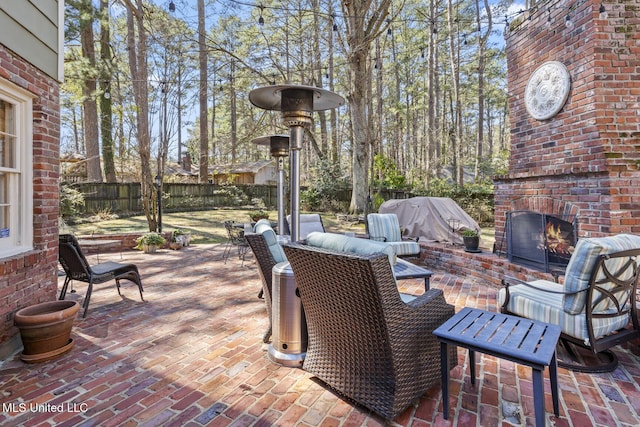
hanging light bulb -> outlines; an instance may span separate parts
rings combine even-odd
[[[170,1],[169,6],[169,11],[171,12],[175,12],[176,8],[175,3],[172,1]]]
[[[261,4],[259,7],[260,11],[260,13],[258,21],[259,25],[264,25],[264,19],[262,13],[264,8]]]
[[[570,17],[570,15],[567,15],[565,19],[565,25],[567,29],[572,29],[574,26],[573,22]]]
[[[391,22],[388,18],[387,20],[387,26],[388,24],[387,34],[388,36],[392,35]]]
[[[548,15],[546,24],[547,28],[549,28],[550,29],[552,25],[551,18],[551,9],[548,9]]]
[[[607,19],[608,15],[608,14],[605,7],[603,3],[601,2],[599,9],[600,20],[601,19]]]

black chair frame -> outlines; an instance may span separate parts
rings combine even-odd
[[[581,339],[563,333],[559,339],[558,365],[574,371],[594,373],[609,372],[615,369],[618,363],[617,356],[610,349],[615,346],[636,339],[640,338],[640,329],[636,301],[636,294],[640,271],[638,264],[640,257],[640,249],[633,249],[599,256],[590,274],[589,285],[583,292],[587,293],[585,305],[586,324],[589,339],[588,344]],[[630,320],[627,327],[602,337],[596,337],[593,328],[593,320],[597,319],[618,317],[625,314],[629,315]],[[553,292],[547,289],[541,289],[529,283],[512,278],[505,278],[502,282],[505,287],[506,295],[505,301],[501,309],[502,313],[513,314],[506,308],[509,301],[509,285],[524,285],[538,289],[542,292],[549,292],[565,295],[571,295],[566,292]],[[607,261],[617,258],[627,258],[616,271],[610,271],[607,265]],[[608,301],[612,303],[614,310],[606,313],[597,309]]]
[[[94,284],[100,284],[111,280],[115,280],[119,296],[121,295],[120,284],[120,280],[126,279],[136,284],[139,290],[141,299],[144,301],[143,294],[143,288],[137,266],[134,264],[129,264],[114,262],[106,262],[90,265],[83,253],[75,236],[68,234],[63,234],[59,236],[59,261],[65,272],[66,277],[58,300],[64,300],[70,283],[73,280],[88,283],[88,288],[83,304],[83,318],[86,316]]]

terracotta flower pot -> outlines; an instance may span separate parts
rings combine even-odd
[[[15,325],[19,328],[24,348],[20,358],[27,363],[43,362],[59,356],[69,351],[73,346],[73,341],[70,337],[71,330],[77,313],[80,307],[76,301],[62,301],[43,302],[22,309],[15,313]]]

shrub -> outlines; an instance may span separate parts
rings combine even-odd
[[[60,215],[67,220],[75,216],[79,215],[80,211],[78,208],[84,206],[85,203],[84,194],[77,189],[69,185],[62,184],[60,187],[60,197],[59,201],[60,211]]]
[[[153,245],[157,246],[161,246],[165,244],[165,240],[163,236],[158,233],[154,232],[149,232],[142,235],[136,239],[137,247],[135,248],[142,249],[143,245],[153,246]]]

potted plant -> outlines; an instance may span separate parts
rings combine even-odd
[[[478,230],[471,229],[467,229],[462,232],[463,240],[466,252],[471,252],[475,253],[480,252],[479,247],[479,242],[480,236]]]
[[[169,245],[171,249],[177,250],[185,246],[189,246],[191,236],[190,231],[181,229],[177,229],[172,232],[171,241]]]
[[[259,210],[253,210],[249,212],[249,215],[252,222],[256,222],[260,220],[261,219],[269,219],[269,215],[268,212],[267,212],[262,209],[257,209]]]
[[[265,203],[262,199],[258,198],[253,198],[252,203],[254,209],[249,211],[249,216],[252,222],[256,222],[262,219],[269,219],[269,215],[266,209]]]
[[[141,249],[146,253],[154,253],[157,249],[165,244],[165,240],[163,236],[156,232],[150,232],[144,234],[136,239],[137,244],[136,248]]]
[[[20,309],[15,313],[14,322],[20,333],[24,349],[19,358],[26,363],[35,363],[47,361],[67,353],[73,346],[74,342],[70,335],[76,315],[80,307],[77,301],[60,300],[37,304]]]

